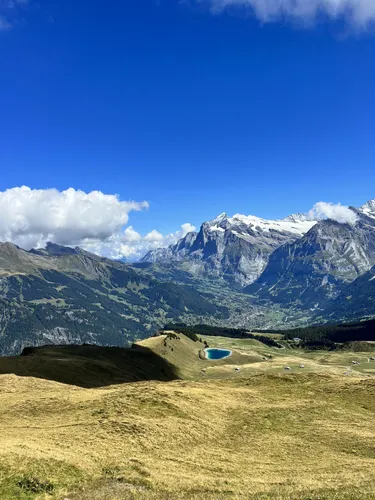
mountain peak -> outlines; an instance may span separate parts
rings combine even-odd
[[[369,216],[375,217],[375,199],[371,199],[373,200],[370,200],[363,205],[358,209],[367,215],[371,215]]]
[[[20,250],[20,247],[10,242],[0,242],[0,249],[3,251],[12,251],[12,252]]]
[[[228,215],[224,212],[223,212],[210,222],[211,223],[213,224],[221,222],[227,219],[228,219]]]
[[[292,214],[281,220],[291,222],[304,222],[310,220],[307,214],[299,213],[294,213],[296,214]]]
[[[56,256],[69,255],[73,255],[77,254],[77,250],[70,247],[61,245],[51,242],[47,242],[47,243],[44,249],[33,249],[29,252],[31,253],[39,255],[48,256]]]

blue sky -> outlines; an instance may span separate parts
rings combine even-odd
[[[164,234],[178,230],[182,223],[189,222],[196,226],[222,212],[252,214],[268,218],[282,217],[292,212],[309,210],[319,200],[357,205],[375,196],[375,35],[370,25],[363,27],[363,22],[375,18],[375,11],[355,12],[349,21],[323,14],[315,24],[303,13],[292,19],[276,15],[267,23],[266,13],[244,8],[211,12],[215,0],[183,2],[176,0],[127,0],[78,2],[71,0],[30,0],[0,14],[9,26],[0,31],[1,105],[0,138],[0,191],[23,185],[36,189],[55,188],[61,191],[71,187],[87,192],[98,190],[109,194],[118,193],[121,200],[148,200],[149,210],[130,214],[130,224],[142,235],[154,229]],[[269,0],[259,0],[259,5],[269,4]],[[235,0],[246,4],[256,0]]]

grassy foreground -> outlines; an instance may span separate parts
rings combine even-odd
[[[0,360],[0,474],[0,499],[13,499],[109,500],[120,499],[224,499],[228,498],[285,499],[373,499],[375,486],[375,379],[367,374],[345,377],[335,372],[280,373],[255,370],[252,375],[240,374],[228,379],[197,375],[196,368],[208,365],[206,361],[197,361],[195,348],[187,338],[169,343],[160,338],[150,340],[148,346],[168,358],[172,365],[180,359],[179,349],[190,357],[182,367],[176,368],[190,380],[138,381],[106,384],[104,379],[90,388],[88,383],[76,385],[54,381],[51,377],[32,377],[32,359],[28,360],[29,376],[18,376],[7,372]],[[55,354],[55,364],[71,363],[60,350],[60,358]],[[103,354],[100,361],[110,372],[112,361]],[[217,366],[232,373],[222,360]],[[250,366],[252,357],[249,352],[244,366]],[[90,369],[85,365],[87,378]]]

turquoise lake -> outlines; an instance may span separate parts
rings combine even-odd
[[[232,351],[227,349],[210,348],[206,348],[205,351],[208,360],[218,360],[223,359],[229,357],[232,353]]]

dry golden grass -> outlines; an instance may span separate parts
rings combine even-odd
[[[252,349],[241,352],[239,349],[234,350],[231,356],[223,360],[211,361],[208,362],[201,359],[199,354],[205,347],[203,343],[193,341],[181,334],[176,334],[178,339],[168,338],[164,335],[147,339],[137,343],[141,346],[151,350],[176,368],[176,373],[180,378],[198,380],[202,378],[202,369],[208,371],[214,366],[220,378],[227,378],[227,371],[234,372],[234,367],[247,364],[251,365],[255,363],[263,361],[263,355]],[[209,345],[213,347],[219,346],[221,337],[219,337],[219,343],[216,338],[210,337],[202,337],[209,340]],[[257,341],[249,341],[261,346],[266,347]]]
[[[167,382],[152,381],[121,384],[90,389],[34,378],[0,374],[0,499],[65,499],[76,500],[163,499],[351,499],[373,499],[375,488],[375,380],[320,373],[262,374],[227,380],[178,380]],[[164,344],[152,339],[155,350],[164,349]],[[184,339],[182,349],[197,349]],[[172,358],[177,348],[175,342],[173,351],[169,348],[168,356]]]

